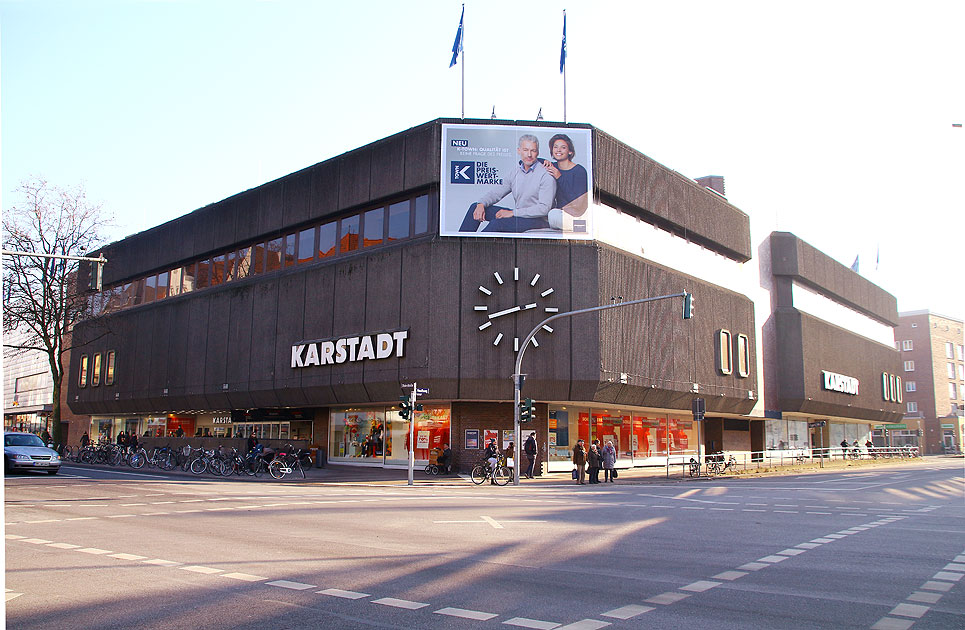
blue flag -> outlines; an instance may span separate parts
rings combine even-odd
[[[851,266],[852,271],[858,272],[859,270],[859,256],[856,256],[855,260],[854,261]]]
[[[566,57],[566,15],[564,10],[564,16],[563,31],[561,48],[560,61],[560,72],[563,73],[564,72]]]
[[[463,49],[463,29],[464,7],[463,4],[462,12],[454,43],[452,49],[452,58],[449,66],[450,68],[456,64],[459,54]]]

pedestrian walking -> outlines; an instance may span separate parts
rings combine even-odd
[[[590,449],[587,455],[587,464],[589,475],[589,484],[599,484],[599,472],[601,465],[601,455],[598,440],[594,440],[591,444]]]
[[[534,479],[534,472],[536,459],[538,450],[535,432],[531,432],[524,444],[524,452],[528,461],[526,472],[526,476],[530,479]]]
[[[602,450],[601,456],[602,458],[602,466],[604,470],[604,482],[613,482],[614,478],[615,465],[617,457],[616,451],[611,440],[607,440]]]
[[[578,485],[584,484],[586,475],[585,471],[587,454],[584,444],[584,442],[581,438],[574,447],[573,450],[572,461],[577,473],[576,480]]]

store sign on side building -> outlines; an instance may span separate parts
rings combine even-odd
[[[859,381],[857,378],[822,370],[822,377],[823,386],[825,390],[834,391],[856,396],[859,394]]]
[[[404,343],[408,335],[407,330],[370,334],[329,340],[308,342],[292,345],[291,368],[298,368],[323,365],[330,365],[367,360],[376,360],[404,356]]]

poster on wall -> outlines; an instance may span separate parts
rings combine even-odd
[[[485,448],[491,441],[498,442],[498,430],[484,430],[484,441],[483,448]]]
[[[496,125],[447,124],[442,127],[440,211],[440,234],[444,236],[585,239],[592,238],[592,133],[591,129]]]
[[[502,450],[508,449],[510,444],[514,443],[515,431],[510,429],[511,430],[503,430],[502,435]]]
[[[477,450],[480,448],[479,441],[479,429],[466,429],[465,434],[465,450]]]
[[[416,445],[417,449],[422,449],[429,448],[429,442],[430,430],[420,430],[417,434],[417,440]]]

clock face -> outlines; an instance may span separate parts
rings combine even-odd
[[[472,308],[481,317],[477,328],[480,333],[492,335],[494,347],[508,342],[508,337],[512,337],[514,351],[519,351],[520,338],[515,335],[515,319],[519,313],[534,310],[542,311],[545,317],[559,312],[559,308],[546,305],[552,301],[554,289],[542,283],[540,274],[536,273],[531,276],[522,272],[518,267],[512,269],[510,277],[504,278],[498,271],[493,273],[490,281],[478,287],[479,301]],[[548,325],[542,325],[543,331],[549,334],[553,333],[553,328]],[[535,335],[532,340],[533,346],[540,346]]]

